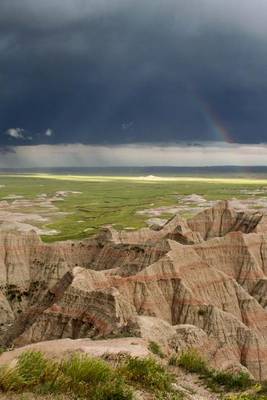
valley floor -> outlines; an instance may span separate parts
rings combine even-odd
[[[14,228],[25,232],[34,229],[47,242],[70,239],[81,239],[96,233],[104,225],[111,224],[118,229],[135,229],[156,223],[163,223],[173,215],[178,213],[186,217],[191,216],[205,208],[212,206],[215,200],[232,199],[244,200],[247,208],[267,209],[266,195],[267,179],[257,179],[237,178],[230,175],[226,178],[214,177],[164,177],[150,176],[144,177],[56,175],[50,174],[8,175],[0,174],[0,223],[3,229]]]

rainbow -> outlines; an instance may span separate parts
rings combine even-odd
[[[208,124],[211,128],[214,133],[215,133],[219,140],[221,140],[227,143],[234,143],[234,141],[232,138],[230,131],[226,128],[218,115],[214,111],[208,103],[203,102],[202,105],[202,110],[203,108],[205,118]]]
[[[225,127],[225,125],[218,114],[213,110],[209,103],[198,94],[194,91],[194,98],[196,103],[209,127],[211,131],[215,135],[215,139],[218,141],[222,141],[231,144],[235,143],[235,142],[232,137],[230,130]]]
[[[223,142],[228,144],[232,144],[236,143],[232,136],[231,131],[227,128],[225,124],[221,119],[221,117],[217,114],[209,103],[201,96],[194,90],[191,89],[193,98],[198,110],[200,111],[202,115],[205,120],[210,132],[214,135],[214,140],[218,142]],[[236,153],[236,165],[239,165],[243,171],[250,172],[248,167],[244,165],[239,156],[239,152],[237,148]]]

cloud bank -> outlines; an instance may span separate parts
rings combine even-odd
[[[0,152],[0,168],[18,168],[23,167],[27,168],[42,167],[82,167],[121,166],[187,166],[228,165],[267,165],[267,145],[228,144],[215,142],[207,145],[192,144],[191,146],[181,145],[158,146],[149,144],[145,145],[122,145],[114,146],[84,145],[80,144],[74,145],[48,145],[28,146],[19,146],[15,148],[15,152]]]

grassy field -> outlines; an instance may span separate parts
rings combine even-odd
[[[149,178],[133,177],[70,175],[36,174],[27,175],[0,175],[0,200],[12,195],[21,196],[25,199],[33,199],[44,193],[51,197],[58,191],[69,191],[82,192],[65,197],[63,201],[58,201],[54,203],[60,211],[68,213],[63,217],[58,217],[46,224],[48,228],[55,229],[61,233],[50,236],[43,236],[44,240],[49,241],[84,238],[94,233],[102,226],[106,224],[112,224],[119,229],[128,227],[139,228],[146,225],[147,216],[135,214],[137,211],[162,206],[178,205],[179,197],[194,194],[202,195],[208,200],[214,200],[234,198],[246,198],[250,196],[245,192],[267,188],[267,179],[218,178],[174,177],[167,178],[153,177]]]

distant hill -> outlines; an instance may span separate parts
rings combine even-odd
[[[69,167],[47,168],[32,168],[18,169],[16,168],[0,169],[0,173],[38,173],[43,172],[47,173],[66,174],[103,175],[135,176],[153,175],[164,176],[191,175],[195,176],[198,175],[221,175],[250,176],[267,175],[267,166],[216,166],[194,167],[179,167],[173,166],[169,167],[159,166],[137,167],[111,167],[105,166],[103,167]]]

